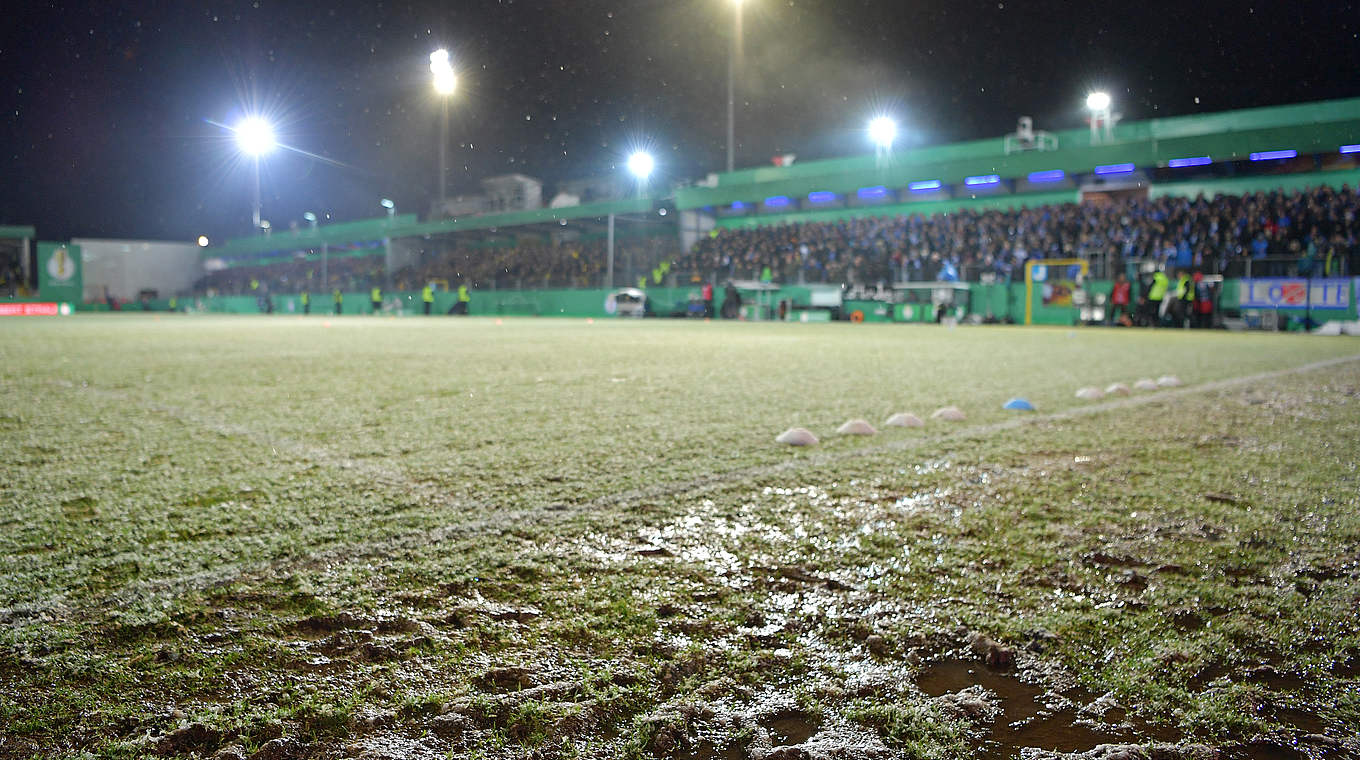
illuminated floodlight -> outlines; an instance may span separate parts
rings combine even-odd
[[[315,213],[308,211],[303,213],[303,217],[304,221],[314,224],[318,221]]]
[[[1354,144],[1352,145],[1345,145],[1340,147],[1339,152],[1342,154],[1360,153],[1360,144]]]
[[[1122,163],[1118,164],[1096,166],[1093,172],[1097,175],[1110,175],[1130,173],[1134,172],[1136,167],[1131,163]]]
[[[628,170],[636,177],[640,180],[644,180],[648,178],[655,168],[655,159],[648,153],[643,151],[634,152],[628,159],[627,164]]]
[[[887,196],[889,190],[884,186],[874,186],[870,187],[861,188],[857,190],[857,197],[863,200],[881,199]]]
[[[207,247],[210,242],[208,237],[204,235],[200,235],[197,239],[197,245],[200,247]]]
[[[767,207],[785,207],[789,205],[791,201],[787,196],[773,196],[765,199],[764,204]]]
[[[1000,184],[1001,178],[997,175],[983,175],[966,177],[964,181],[966,186],[979,186]]]
[[[897,126],[893,119],[886,116],[880,116],[871,120],[868,127],[869,136],[876,146],[883,149],[890,148],[897,134]]]
[[[1044,183],[1061,181],[1065,179],[1065,171],[1056,169],[1054,170],[1047,170],[1030,173],[1027,178],[1030,183]]]
[[[941,180],[923,180],[909,183],[909,190],[915,192],[937,190],[943,186]]]
[[[1112,101],[1111,96],[1107,93],[1100,91],[1096,91],[1088,94],[1086,101],[1087,108],[1092,111],[1099,112],[1107,111],[1111,107]]]
[[[1281,150],[1276,150],[1250,153],[1250,161],[1258,161],[1296,158],[1298,154],[1297,150],[1291,149],[1285,149]]]
[[[1181,168],[1208,165],[1212,163],[1212,158],[1208,156],[1201,156],[1199,157],[1192,157],[1172,159],[1168,161],[1169,168]]]
[[[733,210],[743,210],[746,208],[746,204],[741,201],[733,201],[730,207]]]
[[[430,68],[433,75],[433,85],[435,90],[439,95],[446,96],[452,94],[456,89],[457,80],[450,61],[448,51],[442,48],[430,53]]]
[[[249,117],[240,122],[234,130],[238,146],[245,153],[252,156],[259,156],[272,150],[277,144],[272,127],[264,120],[258,117]]]
[[[812,203],[816,204],[827,203],[835,201],[838,198],[834,192],[826,191],[815,191],[808,194],[808,200]]]

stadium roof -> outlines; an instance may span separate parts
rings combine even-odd
[[[589,225],[592,221],[612,215],[647,214],[654,209],[654,201],[650,197],[593,203],[561,208],[549,208],[419,222],[414,214],[397,215],[390,220],[386,217],[279,232],[271,235],[232,239],[220,246],[204,249],[204,257],[227,257],[283,251],[318,248],[323,245],[341,245],[358,241],[472,232],[490,232],[511,228],[518,233],[550,231],[561,227],[563,222]]]
[[[10,225],[0,225],[0,239],[32,239],[36,237],[36,228],[32,226]]]
[[[1207,156],[1218,162],[1246,159],[1255,152],[1290,149],[1301,154],[1332,152],[1360,140],[1360,98],[1354,98],[1116,124],[1112,141],[1093,144],[1088,128],[1057,131],[1058,150],[1006,153],[1004,137],[897,151],[888,161],[871,154],[803,163],[785,167],[760,167],[719,174],[716,186],[677,189],[675,207],[684,210],[723,206],[738,202],[756,202],[776,196],[802,197],[814,192],[849,194],[869,186],[904,188],[917,181],[938,181],[943,185],[961,185],[969,176],[996,175],[1003,179],[1027,177],[1030,173],[1059,170],[1073,176],[1091,173],[1098,166],[1128,163],[1140,168],[1164,167],[1177,158]],[[363,241],[460,233],[483,233],[479,237],[501,233],[547,233],[564,225],[590,229],[608,215],[652,214],[659,202],[653,198],[633,198],[568,207],[506,212],[421,222],[413,213],[276,232],[269,236],[240,237],[202,251],[205,257],[235,257],[350,244]],[[760,222],[754,219],[723,219],[723,227]],[[1045,187],[1054,202],[1070,196]],[[937,200],[923,198],[919,203],[923,210]]]
[[[1176,158],[1210,156],[1216,162],[1246,159],[1255,152],[1292,149],[1300,154],[1333,152],[1360,139],[1360,98],[1356,98],[1116,124],[1112,142],[1093,145],[1088,128],[1057,131],[1058,150],[1006,153],[1004,137],[898,151],[888,161],[871,154],[778,167],[762,167],[718,175],[717,187],[690,187],[676,191],[677,208],[692,209],[754,201],[776,196],[802,197],[811,192],[851,193],[872,184],[905,189],[911,182],[937,180],[946,185],[961,184],[967,176],[996,175],[1004,179],[1025,177],[1031,173],[1058,169],[1070,174],[1089,174],[1098,166],[1130,163],[1140,168],[1163,167]]]

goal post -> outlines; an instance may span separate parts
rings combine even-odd
[[[1066,270],[1070,267],[1077,267],[1079,271],[1079,280],[1084,281],[1089,272],[1089,262],[1084,259],[1033,259],[1025,263],[1025,325],[1033,324],[1036,283],[1040,286],[1040,297],[1044,295],[1043,286],[1050,286],[1050,300],[1045,303],[1051,306],[1069,306],[1079,309],[1079,304],[1073,303],[1071,288],[1067,288]],[[1068,290],[1064,296],[1060,289]]]

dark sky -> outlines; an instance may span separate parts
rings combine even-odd
[[[274,0],[41,2],[14,0],[0,29],[0,222],[38,225],[40,237],[224,238],[249,234],[251,172],[221,127],[260,109],[278,121],[281,141],[336,163],[281,150],[263,162],[264,217],[285,228],[308,208],[343,220],[378,215],[382,195],[423,216],[436,187],[438,104],[430,86],[428,54],[447,45],[459,70],[459,91],[451,102],[450,191],[476,191],[479,177],[521,171],[548,182],[614,172],[632,145],[651,145],[664,181],[700,177],[724,164],[727,53],[733,18],[731,0],[472,0],[310,3]],[[803,160],[865,151],[864,122],[877,111],[896,115],[907,147],[1011,132],[1017,115],[1030,114],[1044,130],[1081,126],[1083,97],[1093,86],[1108,89],[1127,120],[1360,95],[1360,12],[1355,3],[1325,0],[1064,2],[1037,0],[745,0],[745,62],[739,82],[738,166],[765,164],[777,153],[794,152]]]

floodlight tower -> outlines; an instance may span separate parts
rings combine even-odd
[[[1103,125],[1103,142],[1111,142],[1114,117],[1112,113],[1112,98],[1108,93],[1101,91],[1095,91],[1088,94],[1086,101],[1087,108],[1091,111],[1090,124],[1092,145],[1102,143],[1101,131]]]
[[[729,53],[728,82],[727,125],[727,145],[726,168],[729,173],[734,170],[735,131],[735,85],[736,71],[741,55],[742,33],[742,18],[743,0],[732,0],[734,12],[734,27],[731,46]]]
[[[447,195],[446,187],[448,126],[449,119],[448,106],[449,97],[456,91],[457,79],[449,59],[449,52],[442,48],[430,53],[430,67],[433,78],[432,82],[435,92],[440,96],[442,110],[439,143],[439,192],[441,215],[443,212]]]
[[[644,151],[637,151],[630,155],[627,162],[628,170],[636,177],[639,182],[639,186],[645,185],[650,175],[653,171],[655,167],[655,161],[651,154]]]
[[[248,117],[239,123],[234,130],[239,148],[243,153],[251,157],[253,164],[254,183],[252,224],[256,231],[261,230],[260,163],[261,156],[273,149],[277,145],[273,129],[266,121],[258,117]]]

